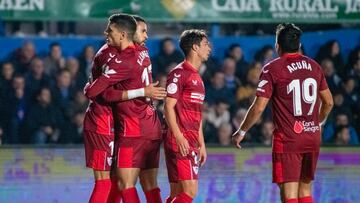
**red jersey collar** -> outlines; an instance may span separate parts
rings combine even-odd
[[[296,52],[294,53],[286,53],[282,55],[282,57],[289,58],[295,58],[303,55],[299,54],[301,53]]]
[[[198,72],[188,61],[184,60],[183,63],[183,67],[189,69],[194,72]]]

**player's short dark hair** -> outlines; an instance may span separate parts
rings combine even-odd
[[[115,24],[117,28],[118,28],[123,31],[125,31],[128,35],[128,39],[130,39],[132,40],[134,35],[136,31],[136,21],[133,16],[126,14],[114,14],[110,16],[108,20],[111,24]]]
[[[185,56],[187,56],[192,48],[193,45],[195,44],[199,45],[203,38],[207,38],[206,32],[204,30],[194,29],[189,29],[191,30],[186,30],[182,32],[179,42],[181,50],[182,50]]]
[[[276,33],[276,39],[283,53],[293,53],[298,51],[300,47],[300,38],[302,34],[302,32],[299,27],[296,26],[292,23],[282,23],[277,26]]]
[[[137,22],[141,22],[146,23],[145,19],[140,16],[136,15],[132,15],[133,17],[136,21]]]

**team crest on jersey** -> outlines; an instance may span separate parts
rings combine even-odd
[[[110,167],[112,164],[112,157],[107,157],[107,163]]]
[[[174,83],[170,83],[167,87],[167,93],[172,94],[176,93],[178,88],[176,84]]]

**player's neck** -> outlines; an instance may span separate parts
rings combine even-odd
[[[192,65],[194,69],[196,69],[198,72],[200,68],[202,64],[202,63],[201,59],[200,59],[196,57],[188,56],[187,58],[186,56],[186,61]]]
[[[122,51],[128,47],[130,46],[134,46],[134,43],[131,41],[125,41],[121,44],[120,44],[119,48],[121,52]]]

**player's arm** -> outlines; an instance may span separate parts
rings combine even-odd
[[[176,114],[175,109],[174,109],[177,102],[177,99],[169,97],[167,97],[166,96],[164,109],[165,119],[170,129],[175,137],[178,148],[182,156],[186,156],[189,152],[189,144],[187,140],[181,132],[176,120]]]
[[[84,88],[84,93],[87,98],[92,99],[99,95],[101,93],[108,87],[117,83],[125,80],[129,78],[131,67],[127,67],[129,66],[124,62],[125,63],[119,63],[116,58],[113,60],[111,60],[107,63],[102,66],[103,72],[103,74],[90,84],[88,87]]]
[[[200,166],[203,166],[205,163],[207,158],[207,154],[205,144],[203,132],[203,122],[200,122],[200,126],[198,140],[200,147],[199,151],[200,153]]]
[[[243,122],[241,124],[239,128],[233,135],[233,141],[236,146],[236,147],[241,148],[240,143],[243,139],[246,133],[257,121],[266,107],[268,103],[269,99],[264,97],[257,97],[259,96],[255,97],[254,101],[248,110]]]
[[[319,117],[320,125],[324,125],[327,117],[334,105],[332,95],[329,89],[328,88],[320,92],[320,96],[321,104],[319,115]]]
[[[156,86],[159,84],[158,80],[157,82],[149,84],[148,86],[141,88],[134,89],[130,90],[125,90],[127,91],[117,89],[113,87],[110,87],[105,90],[101,95],[101,96],[105,101],[110,102],[116,102],[129,100],[140,97],[148,97],[152,99],[159,100],[163,100],[166,96],[166,92],[165,88]]]

